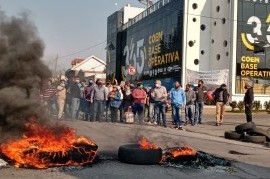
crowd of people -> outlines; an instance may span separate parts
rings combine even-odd
[[[168,91],[162,84],[160,80],[156,80],[152,86],[145,86],[140,82],[135,83],[122,81],[119,85],[116,80],[112,82],[110,81],[105,82],[99,78],[94,84],[93,80],[86,81],[79,78],[74,78],[70,81],[62,80],[58,86],[51,85],[53,81],[49,80],[41,93],[42,100],[47,109],[49,114],[56,117],[60,120],[63,119],[75,120],[80,118],[86,121],[113,122],[126,122],[128,116],[132,113],[134,122],[141,123],[145,123],[167,127],[166,113],[168,108],[172,108],[172,122],[176,129],[182,130],[184,125],[195,125],[203,123],[203,113],[205,93],[206,89],[202,80],[198,80],[198,86],[194,87],[188,84],[184,88],[179,81],[175,81],[173,88]],[[230,95],[225,84],[221,84],[221,86],[214,91],[212,95],[216,105],[216,125],[220,126],[224,119],[225,106],[229,99]],[[186,116],[182,118],[182,110]]]

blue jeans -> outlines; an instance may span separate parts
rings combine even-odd
[[[123,102],[122,102],[119,108],[118,107],[120,114],[120,122],[124,122],[124,106]]]
[[[132,107],[132,111],[135,117],[136,113],[138,114],[138,119],[140,123],[142,123],[144,119],[144,106],[145,108],[144,104],[138,103],[134,103]]]
[[[57,106],[58,106],[57,103],[56,99],[49,99],[47,102],[47,106],[50,117],[54,117],[52,116],[57,114],[57,109],[58,111]]]
[[[86,101],[86,105],[84,113],[85,113],[85,117],[84,115],[85,119],[86,120],[91,120],[89,121],[93,120],[93,103],[91,103],[88,101]]]
[[[80,105],[79,110],[83,112],[86,110],[87,105],[87,101],[85,99],[81,98],[80,101]]]
[[[110,107],[111,113],[111,122],[117,122],[118,116],[118,108],[116,107],[111,107],[113,106]]]
[[[195,114],[194,123],[198,123],[197,122],[201,123],[202,121],[202,115],[204,103],[203,101],[196,101],[195,106],[196,104],[195,110]]]
[[[177,105],[173,104],[172,107],[172,109],[174,121],[177,126],[181,126],[182,124],[182,113],[181,115],[182,109],[182,105]]]
[[[155,103],[149,103],[149,108],[148,117],[150,122],[152,122],[156,121],[155,110]]]
[[[105,121],[108,122],[109,122],[109,121],[111,117],[110,118],[111,113],[110,108],[110,101],[106,101],[105,104],[105,108],[104,106],[105,110]]]
[[[160,117],[162,116],[162,120],[164,125],[166,124],[166,104],[163,102],[156,102],[155,105],[155,117],[157,117],[157,123],[161,124],[159,123],[161,123]]]
[[[192,125],[193,123],[193,121],[195,113],[195,105],[191,104],[193,105],[186,105],[185,111],[186,113],[186,122],[190,121]]]
[[[77,114],[78,116],[78,112],[80,104],[80,98],[71,98],[71,119],[74,119],[78,117]]]
[[[105,101],[100,100],[96,100],[95,102],[94,100],[94,112],[93,121],[103,121],[104,113],[105,105]]]

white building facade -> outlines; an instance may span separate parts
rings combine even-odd
[[[243,100],[244,92],[244,84],[247,80],[253,83],[255,96],[255,100],[259,100],[263,103],[270,100],[270,70],[270,62],[268,47],[270,43],[270,29],[269,25],[270,19],[270,2],[266,0],[185,0],[184,26],[183,59],[183,68],[197,71],[204,71],[229,69],[229,76],[228,83],[229,89],[232,95],[232,100],[238,101]],[[182,70],[183,83],[189,80],[186,77],[186,70]]]

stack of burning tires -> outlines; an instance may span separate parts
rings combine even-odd
[[[270,134],[269,130],[267,130],[257,127],[256,126],[254,122],[249,122],[242,124],[238,125],[235,127],[235,131],[225,131],[225,133],[224,135],[226,139],[241,140],[246,142],[259,143],[266,143],[266,141],[270,142]]]

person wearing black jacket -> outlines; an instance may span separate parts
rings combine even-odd
[[[214,93],[213,93],[216,105],[216,126],[220,126],[222,123],[224,119],[224,115],[226,103],[227,103],[230,95],[227,90],[226,85],[227,84],[223,84],[218,88],[216,89]]]
[[[254,100],[254,97],[253,88],[250,82],[246,82],[245,85],[246,92],[244,97],[245,109],[246,118],[247,122],[252,122],[252,110],[253,106],[252,104]]]

